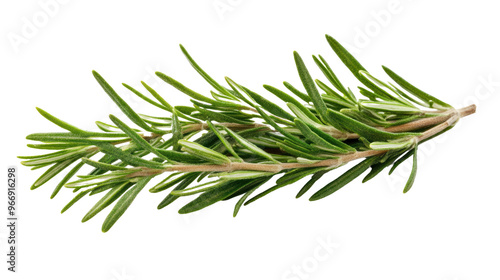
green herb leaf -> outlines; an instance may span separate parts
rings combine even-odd
[[[211,85],[222,94],[229,97],[232,97],[232,95],[227,89],[223,87],[207,74],[192,58],[187,51],[181,44],[180,47],[183,53],[190,63],[193,68]]]
[[[410,140],[401,142],[373,142],[370,144],[370,148],[374,150],[398,150],[405,149],[411,146],[414,142],[411,138]]]
[[[277,105],[271,102],[260,95],[252,91],[245,88],[245,92],[254,100],[266,110],[272,114],[279,117],[293,121],[294,117],[290,114]]]
[[[110,205],[121,196],[125,193],[125,191],[132,185],[130,182],[120,183],[119,185],[114,187],[103,196],[87,213],[82,219],[82,223],[87,221],[94,217],[97,214],[106,208]]]
[[[201,173],[199,172],[194,172],[192,173],[188,173],[186,177],[172,190],[174,191],[178,191],[186,189]],[[161,209],[167,206],[179,198],[180,197],[172,194],[168,194],[160,203],[157,207],[157,209]]]
[[[240,181],[229,181],[222,183],[215,188],[212,189],[200,195],[200,196],[184,206],[179,210],[179,214],[185,214],[197,211],[224,199],[226,197],[232,194],[242,188],[247,184],[252,183],[247,180],[242,180]]]
[[[197,143],[192,142],[184,140],[179,140],[178,142],[182,147],[183,150],[195,156],[213,163],[216,164],[226,164],[231,162],[229,158],[224,155],[213,150],[205,147]]]
[[[67,160],[56,163],[52,166],[43,174],[35,181],[31,187],[31,191],[39,187],[44,184],[55,176],[67,167],[77,160],[77,158],[72,158],[74,159],[67,159]]]
[[[72,168],[64,177],[58,184],[52,193],[50,197],[52,199],[56,196],[65,184],[79,171],[84,164],[83,162],[80,162]]]
[[[65,205],[61,211],[61,213],[63,213],[65,212],[72,206],[77,202],[91,191],[90,189],[83,191],[78,193],[67,205]]]
[[[297,192],[296,198],[299,198],[309,190],[322,176],[331,170],[332,169],[326,169],[313,174],[313,175],[309,181],[302,187],[298,193]]]
[[[227,180],[231,181],[236,180],[240,180],[253,179],[257,178],[271,176],[275,174],[271,172],[253,171],[234,171],[232,172],[225,172],[215,173],[208,176],[209,177],[217,177],[222,180]]]
[[[145,186],[149,182],[152,177],[145,177],[142,178],[122,196],[108,215],[105,220],[102,226],[102,231],[105,232],[109,231],[109,230],[124,213],[129,207],[136,197]]]
[[[333,181],[321,189],[311,196],[310,201],[315,201],[326,197],[332,194],[356,178],[366,171],[379,157],[374,156],[366,159],[356,165],[343,174]]]
[[[354,132],[363,137],[371,141],[382,141],[400,139],[403,137],[414,136],[419,136],[419,133],[394,133],[382,131],[362,123],[358,121],[348,117],[338,112],[328,109],[328,113],[330,118],[334,119],[342,125],[342,128],[348,127],[350,131]]]
[[[129,136],[132,140],[136,144],[145,150],[158,156],[161,158],[165,159],[169,160],[160,153],[143,138],[132,129],[123,122],[113,115],[109,115],[110,119],[124,132]],[[174,124],[175,122],[175,116],[174,119]]]
[[[77,135],[86,136],[91,133],[88,132],[80,129],[74,126],[59,119],[45,111],[40,108],[36,107],[37,111],[44,117],[48,120],[52,122],[60,127],[69,131]]]
[[[403,193],[404,193],[408,192],[411,188],[414,182],[416,177],[417,167],[417,152],[418,144],[415,144],[413,156],[413,163],[411,172],[408,180],[404,188]]]
[[[283,82],[283,85],[293,93],[304,101],[307,102],[311,102],[311,98],[306,94],[300,91],[294,87],[294,86],[287,82]]]
[[[161,109],[168,111],[170,111],[169,108],[165,107],[165,106],[154,101],[141,93],[137,90],[130,86],[124,83],[122,83],[123,86],[128,89],[137,96],[149,103]]]
[[[417,88],[405,80],[387,67],[383,66],[384,71],[386,72],[388,76],[392,78],[396,83],[409,92],[427,104],[432,108],[445,109],[452,108],[452,106],[432,96]]]
[[[164,106],[167,111],[172,112],[173,107],[160,95],[152,88],[144,82],[142,80],[141,83],[151,94],[154,97]]]
[[[413,155],[415,151],[415,149],[412,149],[406,153],[394,163],[392,167],[389,172],[389,175],[391,175],[396,168],[407,159]]]
[[[149,168],[160,169],[164,168],[163,164],[157,162],[146,160],[134,155],[125,152],[109,143],[95,143],[102,151],[115,157],[133,166],[140,166]]]
[[[116,104],[129,119],[137,125],[147,131],[159,133],[163,133],[163,131],[152,128],[148,126],[130,106],[123,100],[105,80],[95,71],[92,72],[94,76],[97,81],[108,95]]]
[[[271,155],[252,143],[242,137],[236,133],[229,129],[225,127],[226,132],[233,138],[242,146],[248,149],[257,155],[258,155],[271,161],[276,163],[280,163],[278,161],[274,159]]]
[[[328,123],[327,108],[318,91],[313,80],[308,71],[303,61],[298,53],[294,51],[294,57],[298,72],[301,80],[306,90],[314,105],[316,110],[319,114],[324,123]]]
[[[332,152],[341,153],[346,153],[349,152],[339,147],[334,145],[327,141],[311,130],[311,129],[306,123],[299,119],[295,119],[295,123],[297,127],[302,133],[306,138],[320,146],[328,149],[334,151]]]
[[[221,135],[221,134],[210,121],[207,121],[209,128],[219,139],[224,146],[227,150],[229,152],[237,159],[237,161],[241,162],[243,161],[239,155],[235,152],[231,144],[227,141],[225,137]]]
[[[345,88],[334,73],[324,58],[320,55],[319,56],[320,60],[318,60],[313,54],[313,58],[318,67],[319,67],[325,76],[337,89],[338,90],[343,93],[347,96],[349,96],[346,89]],[[351,101],[356,102],[356,99]]]
[[[119,170],[127,170],[127,168],[122,166],[114,165],[96,161],[94,161],[90,159],[84,157],[83,159],[82,157],[82,162],[89,165],[93,166],[93,167],[108,171]]]
[[[181,147],[180,146],[178,142],[183,138],[182,127],[178,118],[178,114],[179,112],[174,108],[172,111],[172,140],[173,150],[175,151],[179,151]]]

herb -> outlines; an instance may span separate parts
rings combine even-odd
[[[408,192],[414,183],[417,167],[417,146],[453,127],[459,119],[475,112],[475,105],[457,109],[417,88],[388,68],[382,67],[399,88],[392,83],[386,83],[374,77],[343,47],[333,37],[325,36],[332,49],[363,86],[359,87],[360,99],[355,96],[350,88],[343,85],[322,56],[312,56],[329,84],[312,78],[300,54],[293,52],[302,88],[283,82],[289,92],[264,84],[265,91],[258,93],[228,78],[225,85],[219,83],[199,66],[181,45],[181,50],[195,70],[213,87],[210,97],[198,93],[165,74],[157,72],[159,78],[191,98],[192,106],[172,106],[149,85],[142,83],[151,98],[124,83],[125,88],[152,105],[165,111],[163,116],[151,116],[136,113],[97,72],[93,72],[95,78],[109,96],[137,129],[112,114],[108,123],[96,122],[100,132],[82,130],[38,108],[39,114],[67,132],[39,133],[28,135],[26,139],[41,142],[27,145],[32,148],[53,151],[42,155],[21,156],[22,164],[33,169],[49,167],[33,184],[32,189],[39,187],[64,170],[69,169],[52,194],[51,199],[64,187],[73,190],[75,197],[63,208],[62,213],[84,197],[104,194],[83,218],[84,223],[114,203],[101,229],[105,232],[110,229],[154,177],[160,177],[157,184],[149,188],[152,193],[165,192],[166,196],[158,206],[159,210],[182,196],[200,195],[178,210],[182,214],[197,211],[222,200],[238,198],[233,215],[237,214],[241,207],[306,177],[311,177],[297,194],[297,199],[305,194],[327,173],[349,162],[364,159],[313,194],[310,201],[326,198],[370,169],[363,182],[370,180],[392,164],[391,172],[406,159],[412,157],[413,169],[403,192]],[[89,173],[72,178],[86,165],[94,168]],[[258,191],[273,177],[278,177],[274,186]],[[272,94],[282,100],[283,104],[276,104],[265,97]]]

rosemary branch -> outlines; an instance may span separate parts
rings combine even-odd
[[[159,169],[144,168],[139,171],[127,175],[127,177],[140,177],[156,175],[166,172],[229,172],[245,170],[246,171],[262,171],[266,172],[277,173],[287,169],[307,168],[316,167],[337,167],[354,160],[384,154],[390,150],[369,150],[367,151],[360,151],[344,155],[339,155],[337,158],[318,161],[313,163],[280,163],[276,164],[268,163],[260,163],[230,162],[225,164],[215,165],[174,165]],[[413,131],[423,127],[433,126],[431,125],[440,124],[427,130],[420,135],[414,137],[416,142],[420,142],[429,138],[443,131],[454,124],[458,119],[474,113],[476,109],[476,105],[471,105],[457,110],[448,110],[445,115],[417,121],[395,127],[389,131],[393,132],[408,131]]]
[[[314,61],[329,83],[313,80],[300,55],[295,52],[294,57],[303,90],[283,82],[289,93],[268,85],[263,86],[268,93],[278,97],[284,104],[280,105],[226,77],[227,86],[221,85],[197,64],[182,45],[181,50],[195,70],[212,86],[211,97],[198,93],[167,75],[157,72],[159,78],[191,98],[192,106],[173,106],[145,82],[141,83],[154,99],[148,97],[129,85],[123,84],[130,91],[152,105],[163,110],[166,115],[154,116],[137,114],[96,71],[92,72],[97,81],[113,101],[137,128],[131,126],[117,117],[110,114],[111,123],[95,122],[101,132],[84,131],[37,108],[41,115],[67,132],[28,134],[27,139],[41,143],[27,145],[31,148],[56,151],[40,155],[20,156],[23,164],[34,169],[49,167],[33,184],[32,189],[38,188],[67,168],[73,166],[57,185],[50,198],[54,198],[63,187],[75,191],[75,197],[63,209],[63,213],[83,197],[105,193],[83,218],[83,223],[114,203],[102,226],[104,232],[109,230],[128,208],[135,198],[154,177],[171,172],[151,188],[150,192],[157,193],[173,188],[158,206],[160,210],[183,196],[201,194],[178,211],[183,214],[197,211],[222,200],[240,197],[233,212],[235,217],[242,205],[246,205],[276,190],[311,176],[296,196],[301,196],[314,186],[322,176],[340,166],[359,159],[363,160],[312,195],[309,200],[317,200],[329,196],[370,169],[363,182],[368,181],[390,165],[390,173],[408,158],[413,157],[413,169],[403,191],[409,191],[415,181],[418,146],[453,127],[458,120],[475,112],[475,105],[458,109],[417,88],[388,68],[382,68],[397,86],[374,77],[341,45],[332,37],[326,36],[328,43],[340,59],[363,86],[358,87],[361,98],[356,97],[351,89],[343,85],[322,56],[313,56]],[[280,174],[275,185],[250,198],[252,193]],[[72,180],[85,164],[94,168],[91,172]],[[101,155],[99,159],[92,158]]]

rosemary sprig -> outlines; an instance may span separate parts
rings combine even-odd
[[[115,202],[102,227],[103,232],[108,231],[123,214],[146,185],[156,176],[163,178],[149,190],[153,193],[164,192],[172,188],[158,206],[160,210],[182,196],[200,195],[179,210],[181,214],[197,211],[217,202],[239,197],[233,213],[235,217],[241,207],[306,177],[311,177],[298,193],[297,198],[307,193],[322,176],[338,167],[355,160],[364,159],[346,172],[315,192],[309,200],[321,199],[337,191],[371,168],[363,182],[370,180],[392,164],[391,172],[406,159],[413,157],[413,170],[403,191],[407,192],[415,182],[418,145],[452,128],[459,119],[475,112],[475,105],[457,109],[417,88],[385,66],[385,71],[399,87],[375,78],[343,47],[334,39],[327,35],[327,41],[340,59],[360,82],[359,92],[362,96],[358,99],[350,88],[343,85],[322,56],[312,57],[330,84],[312,78],[300,54],[293,52],[303,91],[284,81],[289,92],[264,84],[264,92],[258,93],[226,77],[227,86],[220,84],[198,65],[182,45],[181,50],[195,70],[212,86],[211,97],[200,94],[165,74],[157,72],[159,78],[191,98],[192,106],[172,106],[149,85],[142,83],[151,98],[128,85],[122,84],[130,91],[152,105],[165,111],[163,116],[137,114],[97,72],[93,72],[95,78],[113,101],[138,129],[110,114],[111,123],[95,122],[101,133],[82,130],[38,108],[41,115],[68,132],[38,133],[28,135],[27,139],[42,143],[28,144],[30,148],[54,151],[42,155],[21,156],[22,164],[33,169],[49,167],[33,184],[32,189],[38,188],[65,169],[70,169],[52,193],[52,199],[64,186],[77,194],[63,209],[62,213],[87,195],[92,196],[103,192],[102,197],[83,218],[82,222],[87,221]],[[250,197],[274,176],[279,176],[274,185]],[[85,164],[94,168],[91,172],[73,179]],[[282,100],[284,104],[276,104],[264,97],[270,93]]]

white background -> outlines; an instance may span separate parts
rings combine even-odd
[[[500,202],[498,151],[498,113],[500,86],[499,4],[495,1],[438,1],[382,0],[372,1],[253,1],[237,0],[176,1],[59,1],[47,11],[43,4],[50,0],[35,1],[3,1],[0,5],[0,46],[2,145],[2,179],[8,165],[19,166],[19,227],[18,274],[6,273],[6,263],[0,265],[1,279],[93,279],[120,280],[137,279],[420,279],[435,280],[500,279]],[[217,204],[194,214],[182,216],[176,212],[187,200],[182,199],[160,211],[155,208],[165,194],[141,193],[128,211],[107,234],[100,231],[105,212],[84,224],[79,221],[97,198],[83,200],[62,216],[59,211],[72,197],[72,193],[64,190],[53,200],[48,199],[57,179],[34,191],[28,189],[43,171],[21,167],[16,156],[36,153],[26,147],[26,134],[60,130],[36,113],[35,105],[82,128],[95,129],[93,121],[107,119],[108,113],[121,114],[92,77],[91,70],[98,70],[138,112],[157,113],[154,108],[135,98],[119,84],[125,82],[139,88],[141,79],[147,81],[173,104],[188,104],[186,98],[154,77],[153,72],[159,70],[207,94],[209,87],[188,64],[177,45],[181,42],[205,69],[221,82],[225,75],[261,93],[263,83],[280,87],[283,80],[299,85],[292,54],[295,49],[301,54],[315,77],[321,77],[309,55],[323,54],[341,78],[353,88],[358,86],[327,44],[323,34],[330,34],[348,47],[371,73],[386,80],[380,65],[387,65],[418,86],[457,107],[473,102],[478,105],[477,114],[462,120],[457,127],[445,135],[420,147],[420,163],[417,178],[412,190],[403,196],[402,190],[408,173],[408,164],[389,177],[385,173],[365,185],[357,180],[331,197],[314,203],[294,197],[305,181],[298,182],[242,209],[237,219],[232,217],[233,201]],[[6,253],[7,228],[1,225],[0,234],[2,260]],[[333,180],[344,168],[319,181],[317,188]],[[6,215],[6,191],[1,191],[1,217]]]

